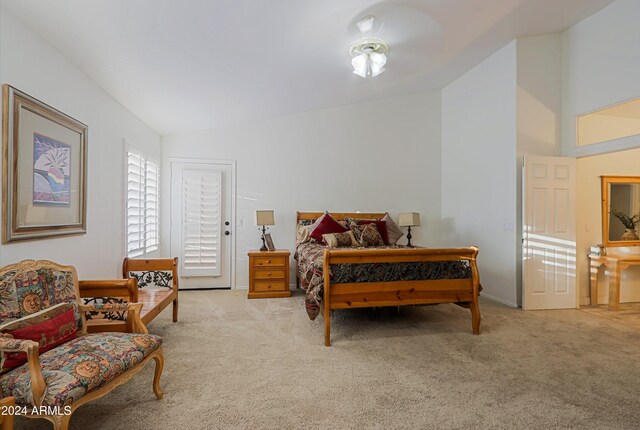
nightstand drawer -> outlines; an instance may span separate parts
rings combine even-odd
[[[258,269],[254,271],[254,279],[285,279],[285,271],[280,269]]]
[[[256,292],[282,291],[287,290],[284,280],[275,280],[271,281],[255,281],[253,285],[253,290]]]
[[[255,267],[264,266],[285,266],[285,258],[281,257],[256,257],[253,259],[253,263]]]

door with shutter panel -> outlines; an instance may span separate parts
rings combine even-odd
[[[231,281],[230,239],[231,235],[231,169],[229,165],[208,163],[171,162],[171,254],[179,258],[180,265],[181,289],[198,288],[231,288]]]

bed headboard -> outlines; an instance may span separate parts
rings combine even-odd
[[[347,217],[352,218],[376,219],[380,219],[384,217],[386,213],[358,213],[360,212],[352,213],[339,213],[329,212],[330,216],[339,221]],[[302,212],[298,211],[297,213],[296,226],[300,220],[316,220],[325,213],[323,212]]]

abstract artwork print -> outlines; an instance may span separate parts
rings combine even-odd
[[[33,194],[33,204],[43,206],[70,206],[70,186],[71,146],[51,138],[38,133],[34,133]]]

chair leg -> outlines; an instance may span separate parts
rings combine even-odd
[[[54,430],[68,430],[70,421],[71,415],[54,415],[52,420],[54,425]]]
[[[0,429],[5,430],[13,430],[14,428],[14,415],[6,414],[8,415],[3,416],[2,425],[1,423]],[[15,406],[15,402],[14,404],[11,406]]]
[[[178,318],[178,299],[176,298],[173,302],[173,322],[177,322]]]
[[[480,325],[481,317],[478,300],[474,300],[476,301],[471,302],[469,307],[472,315],[472,324],[473,334],[478,335],[480,334]]]
[[[163,398],[163,392],[160,386],[160,379],[163,369],[164,363],[164,359],[162,350],[159,350],[154,357],[155,362],[155,370],[153,382],[153,389],[157,399],[159,400]]]

